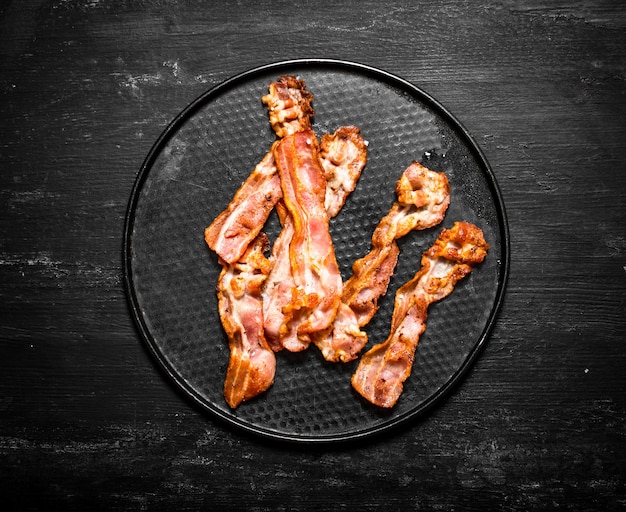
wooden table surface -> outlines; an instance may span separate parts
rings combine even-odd
[[[626,505],[626,9],[621,1],[385,1],[292,3],[261,1],[8,0],[0,4],[0,480],[3,502],[18,510],[374,510],[619,510]],[[145,347],[131,315],[123,283],[122,254],[124,219],[133,184],[146,155],[165,127],[193,99],[232,76],[260,65],[289,59],[319,57],[348,60],[380,68],[408,80],[437,99],[464,124],[489,160],[506,204],[511,238],[510,278],[500,314],[484,351],[469,374],[436,409],[391,435],[348,445],[307,447],[266,441],[237,431],[199,409],[174,388]]]

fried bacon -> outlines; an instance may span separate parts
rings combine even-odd
[[[270,123],[279,138],[301,131],[309,130],[311,126],[311,118],[315,115],[311,103],[314,97],[307,89],[304,81],[290,75],[283,75],[277,81],[270,84],[268,94],[262,97],[262,101],[268,108]]]
[[[389,212],[381,221],[375,230],[372,239],[373,248],[383,247],[404,236],[412,230],[422,230],[435,226],[441,222],[449,205],[450,197],[449,183],[445,174],[429,170],[417,162],[413,162],[404,172],[397,183],[396,188],[397,200]]]
[[[289,247],[289,253],[292,274],[295,286],[292,290],[291,302],[282,309],[286,319],[280,331],[295,329],[297,336],[304,344],[308,344],[310,334],[327,328],[334,318],[340,299],[342,282],[329,229],[329,219],[324,206],[326,183],[318,158],[318,143],[314,133],[310,130],[305,130],[284,137],[273,145],[273,151],[280,177],[284,203],[292,219],[294,232]]]
[[[270,150],[243,183],[226,209],[204,230],[206,244],[228,263],[235,263],[242,257],[249,244],[260,232],[275,204],[283,196],[273,155]],[[283,76],[277,81],[270,84],[268,94],[261,99],[268,107],[271,124],[279,137],[310,128],[310,118],[315,114],[311,104],[314,95],[307,91],[305,83],[292,76]]]
[[[290,351],[300,351],[306,349],[309,343],[307,338],[300,339],[294,329],[285,323],[283,308],[291,302],[292,290],[295,286],[292,275],[289,248],[294,230],[293,222],[283,202],[279,201],[276,206],[283,229],[274,243],[271,256],[272,268],[263,288],[263,302],[266,340],[275,351],[285,348]],[[319,159],[326,179],[325,206],[329,218],[336,216],[345,202],[347,197],[354,189],[367,160],[367,145],[357,127],[348,126],[338,128],[332,135],[328,134],[323,135],[320,142]]]
[[[230,407],[235,408],[243,401],[248,400],[269,388],[274,380],[276,362],[274,353],[268,345],[264,337],[261,295],[261,287],[269,271],[269,262],[263,253],[269,249],[269,242],[264,233],[260,233],[250,245],[238,262],[231,264],[222,261],[222,269],[218,284],[218,304],[221,321],[229,341],[230,357],[224,387],[224,396]]]
[[[403,383],[410,375],[419,338],[426,328],[427,310],[430,304],[441,300],[452,292],[457,282],[470,273],[474,266],[482,262],[486,256],[489,247],[481,230],[475,225],[463,222],[456,222],[450,230],[444,229],[431,248],[422,255],[421,268],[412,279],[402,286],[396,293],[390,333],[386,341],[373,347],[363,355],[351,380],[353,388],[370,402],[386,409],[395,405],[403,389]]]
[[[324,135],[319,144],[311,126],[313,96],[302,80],[288,74],[271,83],[262,101],[268,108],[270,123],[279,139],[241,186],[228,206],[205,231],[205,241],[218,255],[223,268],[218,281],[218,300],[220,317],[229,341],[230,357],[224,388],[225,399],[232,408],[268,389],[273,384],[276,365],[274,352],[284,348],[293,351],[305,350],[313,338],[327,360],[353,360],[368,340],[361,329],[376,313],[378,299],[386,290],[397,261],[399,249],[395,241],[413,229],[425,229],[442,221],[449,202],[449,189],[446,177],[414,163],[403,174],[396,186],[398,199],[372,235],[372,251],[353,265],[353,277],[343,286],[329,230],[329,219],[337,214],[354,188],[366,161],[366,145],[356,127],[342,127],[331,135]],[[261,230],[274,206],[283,227],[268,261],[265,255],[270,243]],[[424,298],[407,288],[404,310],[398,306],[398,295],[394,317],[413,318]],[[410,332],[410,321],[394,320],[392,332]],[[410,371],[399,381],[399,390]],[[352,383],[359,382],[356,372]]]
[[[292,275],[289,248],[294,232],[293,222],[282,200],[276,204],[276,209],[283,228],[274,242],[270,258],[271,269],[262,289],[265,336],[271,348],[275,351],[279,351],[285,348],[281,339],[281,328],[286,320],[282,309],[292,301],[292,290],[295,286]],[[291,336],[288,343],[292,351],[299,351],[305,349],[306,345],[300,347],[301,343],[296,337]]]
[[[359,353],[366,344],[368,340],[367,334],[361,330],[371,320],[378,308],[378,300],[386,291],[398,259],[399,249],[396,243],[391,244],[376,251],[372,251],[353,265],[353,275],[344,285],[341,302],[335,320],[330,327],[318,333],[313,337],[313,341],[327,361],[336,362],[346,362],[356,359]]]
[[[367,145],[360,133],[359,127],[351,126],[339,127],[333,134],[324,134],[320,140],[320,160],[326,180],[325,207],[329,218],[335,217],[343,206],[348,196],[354,189],[367,160]]]
[[[388,213],[377,226],[372,237],[372,249],[368,254],[354,263],[352,276],[344,283],[341,301],[343,305],[341,318],[332,327],[316,335],[313,340],[328,361],[349,361],[355,359],[367,342],[367,336],[360,328],[367,325],[378,309],[378,299],[385,294],[396,266],[399,250],[395,240],[414,230],[422,230],[437,225],[443,220],[450,201],[449,183],[445,174],[428,169],[415,161],[402,174],[396,185],[397,200]]]
[[[270,150],[243,183],[226,209],[204,231],[205,240],[208,246],[217,253],[220,258],[230,264],[236,263],[241,258],[251,242],[258,235],[277,201],[282,197],[282,193],[273,155]]]

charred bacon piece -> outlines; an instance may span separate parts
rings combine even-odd
[[[403,383],[410,375],[419,338],[426,328],[427,311],[430,304],[441,300],[450,294],[458,282],[472,271],[473,267],[483,261],[489,248],[482,231],[475,225],[463,222],[456,222],[450,230],[444,229],[431,248],[422,255],[421,268],[412,279],[402,286],[396,293],[390,333],[386,341],[375,346],[363,355],[351,380],[353,388],[371,403],[384,408],[390,408],[395,405],[403,389]]]

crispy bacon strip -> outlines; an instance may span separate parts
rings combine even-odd
[[[301,131],[309,130],[311,126],[311,119],[314,115],[314,110],[311,105],[314,96],[307,90],[304,81],[290,75],[285,75],[269,85],[269,93],[262,97],[262,101],[268,108],[270,123],[279,138]]]
[[[243,255],[250,243],[260,232],[276,202],[282,197],[282,193],[273,155],[270,150],[243,183],[226,209],[204,231],[205,240],[209,247],[216,252],[221,259],[230,264],[236,263]]]
[[[390,278],[394,271],[399,253],[397,243],[393,242],[380,250],[372,251],[353,265],[353,275],[344,285],[341,304],[334,322],[330,327],[318,333],[313,337],[313,341],[327,361],[338,362],[347,362],[355,359],[366,344],[368,340],[367,334],[360,329],[367,324],[373,316],[378,308],[378,299],[386,292]]]
[[[249,244],[260,232],[276,202],[283,196],[272,152],[270,150],[241,186],[228,206],[204,231],[206,244],[228,263],[235,263],[242,257]],[[292,76],[284,76],[269,85],[269,93],[261,99],[268,106],[270,122],[279,137],[298,131],[310,128],[310,118],[315,114],[311,104],[314,95],[307,91],[305,83]]]
[[[397,200],[376,228],[372,237],[372,251],[353,264],[353,274],[344,284],[342,295],[342,320],[314,337],[314,342],[328,361],[349,361],[355,359],[367,342],[367,336],[360,328],[367,325],[378,309],[378,299],[385,294],[396,266],[399,250],[395,240],[414,230],[421,230],[437,225],[443,220],[450,201],[450,192],[449,183],[445,174],[430,170],[414,161],[402,174],[396,185]]]
[[[427,310],[430,304],[441,300],[452,292],[457,282],[471,272],[474,266],[482,262],[486,256],[489,247],[481,230],[473,224],[457,221],[450,230],[444,229],[431,248],[423,254],[420,269],[413,278],[401,287],[396,294],[390,334],[386,341],[375,346],[362,356],[361,360],[351,380],[353,388],[372,403],[380,407],[389,408],[395,405],[403,389],[403,383],[410,375],[419,338],[426,328]]]
[[[285,322],[283,308],[291,302],[292,296],[291,291],[295,286],[291,272],[291,265],[289,257],[289,248],[294,230],[293,222],[283,202],[279,201],[276,206],[283,227],[273,246],[271,258],[272,268],[263,288],[263,302],[266,338],[271,347],[276,351],[286,348],[291,351],[300,351],[307,348],[308,341],[299,339],[295,330],[286,325],[281,332],[281,328]],[[345,202],[350,192],[354,189],[367,160],[367,145],[358,128],[353,126],[339,127],[332,135],[326,134],[321,137],[319,156],[326,180],[325,207],[329,217],[336,216]]]
[[[268,389],[274,381],[276,362],[274,353],[268,345],[264,336],[261,297],[261,287],[269,271],[269,262],[263,253],[269,248],[269,242],[265,234],[261,233],[248,248],[242,258],[233,265],[222,261],[223,268],[218,281],[218,304],[220,317],[229,342],[230,356],[224,387],[224,397],[231,408],[236,408],[241,402],[249,399]]]
[[[284,307],[285,321],[281,329],[281,335],[294,329],[302,345],[306,346],[310,341],[310,335],[329,326],[335,316],[340,300],[342,282],[329,230],[329,219],[324,206],[326,183],[318,158],[318,142],[312,130],[305,130],[284,137],[273,145],[273,151],[280,177],[285,205],[292,219],[294,232],[289,247],[289,254],[294,284],[290,303]]]
[[[344,205],[347,197],[354,189],[367,160],[367,145],[362,136],[358,127],[352,126],[339,127],[333,134],[324,134],[320,140],[320,162],[326,179],[325,206],[329,218],[335,217]]]

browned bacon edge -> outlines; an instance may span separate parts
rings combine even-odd
[[[274,381],[276,363],[274,353],[266,342],[264,335],[261,296],[261,287],[269,271],[269,262],[263,253],[269,249],[269,242],[265,234],[261,233],[255,239],[238,262],[231,264],[222,261],[223,268],[219,278],[217,289],[219,314],[229,342],[230,358],[224,385],[224,398],[231,408],[236,408],[241,402],[249,399],[268,389]]]
[[[368,254],[354,263],[352,276],[344,283],[341,302],[342,314],[338,322],[329,329],[315,335],[313,341],[320,350],[326,360],[346,362],[355,359],[367,342],[367,334],[359,329],[367,325],[378,309],[378,299],[385,294],[396,266],[399,250],[395,240],[414,230],[422,230],[437,225],[443,220],[450,201],[450,192],[449,183],[445,174],[428,169],[414,161],[402,174],[396,185],[397,200],[388,213],[379,223],[372,236],[372,249]]]
[[[426,328],[427,311],[430,304],[441,300],[452,292],[457,282],[471,272],[474,266],[483,261],[489,248],[482,231],[475,225],[463,222],[456,222],[450,230],[444,229],[431,248],[423,254],[420,269],[413,278],[401,287],[396,294],[390,332],[387,340],[373,347],[363,355],[351,380],[353,388],[371,403],[384,408],[390,408],[395,405],[403,389],[403,383],[410,375],[419,338]]]

